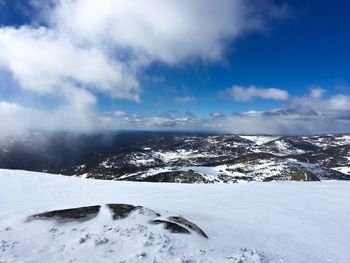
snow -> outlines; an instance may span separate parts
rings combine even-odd
[[[219,175],[234,176],[244,177],[246,175],[245,174],[237,172],[229,171],[225,170],[230,166],[224,165],[220,165],[211,167],[205,166],[189,166],[181,167],[180,171],[181,170],[183,171],[187,171],[191,170],[203,175],[207,177],[207,179],[218,179]]]
[[[110,160],[108,159],[104,161],[99,164],[101,166],[105,168],[112,168],[113,166],[114,165],[110,164]]]
[[[144,154],[137,154],[139,155],[135,155],[133,160],[130,160],[129,163],[138,166],[147,165],[151,165],[151,164],[155,163],[155,161],[154,159],[149,157],[148,155]]]
[[[127,174],[122,176],[118,178],[119,180],[128,178],[134,176],[139,175],[139,178],[144,178],[155,175],[161,173],[169,172],[172,171],[176,171],[176,168],[172,167],[164,167],[160,168],[151,168],[149,169],[145,172],[143,171],[135,173]]]
[[[87,179],[22,171],[0,170],[0,262],[5,263],[23,262],[30,263],[73,262],[273,262],[321,263],[325,262],[344,263],[350,262],[350,251],[348,247],[350,239],[350,182],[338,181],[308,182],[285,182],[205,185],[201,184],[166,184],[122,182]],[[126,219],[113,221],[108,210],[104,207],[95,219],[79,223],[72,222],[58,223],[48,220],[26,222],[27,215],[52,210],[108,203],[128,203],[147,207],[160,213],[165,217],[172,215],[181,215],[197,224],[208,234],[209,240],[196,235],[171,234],[158,225],[149,225],[147,216],[133,215]]]
[[[86,170],[86,165],[84,164],[80,165],[77,165],[75,169],[76,172],[83,171],[85,168]]]
[[[343,173],[343,174],[350,175],[350,167],[346,166],[342,166],[344,167],[336,167],[332,168],[333,170]]]
[[[158,152],[154,153],[154,155],[155,157],[160,159],[164,162],[168,162],[179,158],[177,152]]]
[[[335,140],[337,145],[346,145],[350,144],[350,135],[341,135],[343,136],[339,136],[335,137]]]
[[[268,143],[268,142],[276,140],[280,138],[281,137],[275,136],[240,136],[241,138],[249,140],[253,142],[258,145],[262,145]]]
[[[245,162],[241,163],[220,165],[211,167],[203,166],[185,166],[178,169],[178,170],[187,171],[192,170],[203,175],[207,177],[208,180],[215,179],[219,179],[219,175],[230,176],[234,178],[238,177],[237,183],[244,183],[248,181],[246,180],[263,181],[267,178],[274,177],[279,177],[281,180],[286,179],[286,174],[290,174],[291,168],[296,167],[296,170],[305,169],[315,173],[321,177],[322,180],[326,172],[321,168],[316,165],[309,163],[301,162],[294,159],[288,159],[282,160],[271,158],[273,159],[264,159]],[[246,176],[247,180],[242,179]]]
[[[328,137],[320,136],[314,136],[306,137],[302,137],[304,140],[316,145],[325,149],[331,146],[340,146],[349,145],[350,143],[350,136],[349,134],[345,135],[339,135],[327,134]]]
[[[215,155],[206,155],[198,152],[198,150],[193,150],[177,149],[177,150],[173,152],[169,151],[164,151],[154,152],[153,155],[156,158],[158,158],[162,160],[162,161],[166,163],[171,162],[177,160],[194,158],[205,157],[215,157]]]

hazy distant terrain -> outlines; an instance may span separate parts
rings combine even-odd
[[[208,183],[231,183],[253,181],[296,180],[299,175],[308,173],[310,178],[303,178],[308,180],[327,179],[350,180],[350,134],[303,136],[244,136],[228,134],[189,133],[171,132],[125,132],[109,132],[90,134],[58,133],[32,133],[20,138],[10,138],[0,143],[0,168],[17,169],[64,174],[98,179],[157,182]]]

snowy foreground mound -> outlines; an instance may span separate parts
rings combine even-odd
[[[138,183],[92,180],[20,171],[0,170],[0,262],[48,263],[53,262],[240,262],[318,262],[350,262],[350,182],[338,181],[308,182],[283,182],[236,184],[199,185]],[[149,215],[133,213],[121,220],[113,220],[110,212],[104,204],[121,203],[141,205],[160,213],[164,219],[170,216],[182,216],[192,221],[205,231],[209,239],[192,232],[188,234],[171,233],[160,225],[149,224]],[[53,210],[95,205],[102,205],[97,217],[84,221],[28,220],[30,215]]]

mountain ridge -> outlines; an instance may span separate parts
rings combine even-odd
[[[26,137],[14,138],[6,143],[0,143],[0,167],[8,169],[19,169],[43,172],[57,173],[91,178],[114,180],[148,181],[156,182],[158,177],[160,182],[184,182],[191,183],[191,173],[194,182],[209,183],[230,183],[256,181],[291,180],[294,173],[299,171],[306,170],[313,173],[322,179],[350,180],[350,134],[344,134],[301,136],[238,135],[232,134],[164,132],[138,132],[130,132],[83,134],[57,133],[44,134],[40,133],[33,133]]]

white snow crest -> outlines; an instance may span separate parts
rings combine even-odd
[[[20,171],[0,170],[0,262],[7,263],[105,262],[231,262],[265,262],[295,262],[306,263],[315,262],[322,263],[330,262],[345,263],[350,262],[350,252],[348,248],[350,232],[350,182],[338,181],[308,182],[309,183],[289,182],[234,184],[194,185],[139,183],[91,180],[39,173]],[[121,220],[112,220],[110,211],[103,205],[108,203],[124,203],[144,206],[162,214],[161,218],[165,219],[172,215],[180,215],[194,222],[206,232],[210,239],[204,238],[194,233],[188,234],[172,234],[160,225],[150,225],[148,215],[132,214]],[[25,219],[30,215],[51,210],[71,208],[92,205],[102,205],[101,210],[97,217],[88,221],[59,223],[53,220],[37,220],[26,222]]]

